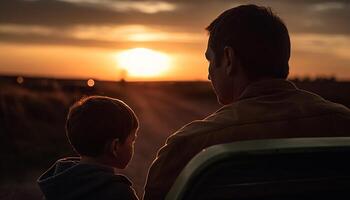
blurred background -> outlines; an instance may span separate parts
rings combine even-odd
[[[148,168],[154,158],[157,151],[164,143],[167,137],[190,121],[203,118],[220,107],[207,79],[208,64],[204,56],[208,38],[205,28],[217,16],[226,9],[243,4],[252,3],[269,7],[283,19],[289,29],[292,45],[289,79],[301,88],[315,92],[330,100],[350,106],[350,28],[348,20],[350,16],[350,1],[300,0],[260,1],[210,0],[164,0],[160,1],[146,0],[141,1],[123,0],[0,0],[0,199],[40,199],[41,195],[36,183],[37,177],[58,159],[62,157],[75,155],[65,137],[64,125],[69,106],[75,101],[87,95],[106,95],[124,100],[135,110],[140,119],[141,125],[134,158],[127,169],[120,172],[129,175],[137,192],[141,197]]]

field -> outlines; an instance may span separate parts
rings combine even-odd
[[[140,120],[139,136],[136,142],[135,155],[127,169],[120,172],[125,174],[131,178],[138,193],[141,197],[148,168],[155,156],[157,151],[164,143],[167,137],[182,126],[195,119],[201,119],[219,108],[216,98],[208,82],[117,82],[95,81],[94,87],[88,87],[85,80],[67,80],[32,78],[17,79],[17,77],[3,76],[0,80],[0,152],[1,158],[0,173],[0,199],[40,199],[41,195],[35,182],[38,176],[58,159],[62,157],[75,155],[65,137],[64,123],[70,104],[86,95],[105,95],[121,99],[127,103],[134,109]],[[350,83],[331,80],[303,81],[293,80],[301,88],[313,91],[328,99],[350,107]]]

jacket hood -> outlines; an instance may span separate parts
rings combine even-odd
[[[80,163],[80,158],[65,158],[59,160],[43,174],[39,177],[37,181],[40,188],[47,199],[79,199],[89,195],[90,192],[97,190],[107,184],[111,182],[121,182],[131,187],[131,182],[125,177],[121,175],[115,175],[113,168],[95,165],[90,164]]]

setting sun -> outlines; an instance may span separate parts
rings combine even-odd
[[[150,49],[144,48],[135,48],[130,50],[122,51],[116,55],[118,66],[126,71],[128,75],[136,77],[153,77],[161,74],[165,72],[170,66],[170,60],[169,56],[163,53],[155,51]]]

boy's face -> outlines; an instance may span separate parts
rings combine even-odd
[[[137,137],[137,129],[135,130],[133,130],[127,138],[124,143],[120,143],[118,149],[117,157],[116,157],[118,165],[117,167],[123,169],[127,166],[130,161],[131,160],[134,153],[134,147],[135,141]]]

